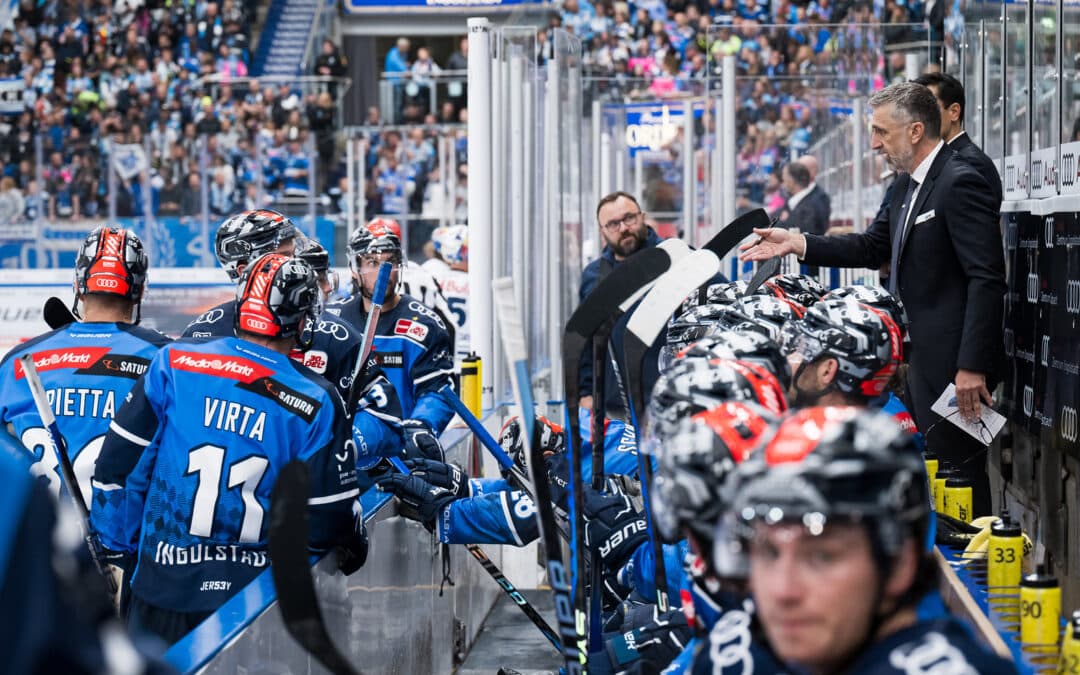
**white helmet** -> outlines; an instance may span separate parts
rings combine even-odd
[[[452,225],[454,226],[440,227],[435,229],[432,235],[432,239],[436,254],[447,263],[451,265],[467,263],[468,259],[468,228],[464,225]]]

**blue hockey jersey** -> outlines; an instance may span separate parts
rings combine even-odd
[[[90,482],[94,466],[109,424],[138,378],[146,370],[157,351],[171,340],[160,333],[130,324],[75,322],[22,344],[10,351],[0,363],[0,424],[7,425],[31,455],[34,463],[31,471],[46,478],[54,495],[60,495],[61,481],[57,457],[50,449],[50,436],[42,424],[18,359],[23,354],[32,353],[59,429],[64,438],[84,499],[90,498]]]
[[[377,323],[374,346],[379,363],[400,398],[405,418],[421,420],[438,435],[453,417],[453,411],[437,392],[444,385],[453,384],[452,377],[454,373],[453,348],[444,324],[435,312],[413,297],[402,294],[395,308],[382,312]],[[363,331],[366,315],[361,298],[357,293],[347,300],[327,306],[326,311],[337,315],[359,333]]]
[[[117,540],[136,528],[139,539],[125,542],[122,550],[139,552],[131,590],[142,601],[161,608],[183,612],[212,611],[267,567],[266,514],[278,470],[293,459],[306,461],[311,476],[311,545],[325,549],[352,535],[357,525],[358,485],[355,458],[341,399],[325,380],[284,355],[234,337],[201,342],[179,342],[161,349],[111,424],[94,472],[92,522],[97,530]]]
[[[912,416],[902,401],[891,392],[886,392],[872,402],[869,407],[878,408],[890,415],[906,430],[913,434],[916,444],[920,452],[924,452],[926,448],[925,440],[923,434],[917,427]]]
[[[513,489],[504,479],[471,479],[472,497],[453,501],[444,508],[437,523],[437,535],[441,543],[470,544],[502,544],[522,546],[538,538],[539,534],[535,505],[526,493]],[[606,431],[604,459],[605,475],[636,473],[637,465],[632,427],[613,420]],[[585,485],[591,484],[591,448],[586,445],[583,449],[582,471]]]
[[[333,314],[323,312],[316,327],[306,327],[302,340],[311,340],[311,347],[305,352],[294,350],[292,357],[326,379],[336,387],[342,398],[347,400],[351,377],[359,352],[362,339],[359,332]],[[193,320],[181,335],[185,338],[235,337],[235,301],[227,301],[205,312]]]

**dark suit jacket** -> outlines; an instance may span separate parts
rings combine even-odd
[[[997,204],[1001,204],[1003,197],[1003,190],[1000,175],[992,160],[974,143],[968,134],[964,133],[954,139],[949,146],[959,157],[974,168],[986,181],[990,187]]]
[[[926,179],[918,193],[898,263],[899,295],[906,307],[910,322],[912,373],[923,385],[913,384],[913,393],[918,400],[930,395],[937,397],[960,368],[984,373],[992,382],[1000,373],[1004,362],[1003,307],[1006,290],[1003,244],[999,223],[1000,202],[995,202],[984,179],[945,145],[932,163]],[[895,180],[888,209],[882,208],[866,232],[832,237],[807,236],[806,264],[830,266],[877,268],[890,261],[891,244],[910,177],[903,173]],[[916,408],[927,410],[933,401],[916,400]]]
[[[796,227],[804,233],[824,235],[828,228],[829,212],[829,207],[828,199],[820,187],[816,187],[809,193],[793,208],[784,205],[787,216],[783,223],[783,227]]]

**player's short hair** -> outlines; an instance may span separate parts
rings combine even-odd
[[[892,115],[894,119],[902,119],[907,122],[919,122],[923,124],[926,137],[932,140],[940,139],[941,128],[941,113],[937,100],[930,89],[923,85],[915,82],[902,82],[890,86],[872,95],[867,103],[873,108],[888,105],[895,106]]]
[[[936,91],[936,96],[946,109],[955,104],[959,104],[960,108],[959,122],[963,125],[965,106],[965,92],[962,83],[951,75],[939,72],[925,73],[912,81],[928,87],[933,87],[932,91]]]

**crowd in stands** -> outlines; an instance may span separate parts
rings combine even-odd
[[[308,194],[310,173],[315,170],[322,188],[336,162],[336,138],[339,126],[333,87],[318,94],[302,92],[295,83],[263,85],[248,77],[252,51],[250,29],[256,19],[257,0],[216,0],[200,2],[167,2],[160,0],[21,0],[13,26],[0,34],[0,80],[21,81],[23,110],[0,116],[0,160],[5,168],[0,185],[0,224],[35,219],[81,219],[103,214],[111,198],[120,217],[149,212],[162,216],[197,216],[205,203],[212,217]],[[324,44],[316,68],[338,76],[345,65],[334,44]],[[106,169],[111,160],[115,167],[122,159],[148,171],[117,171],[115,195],[110,196]]]

